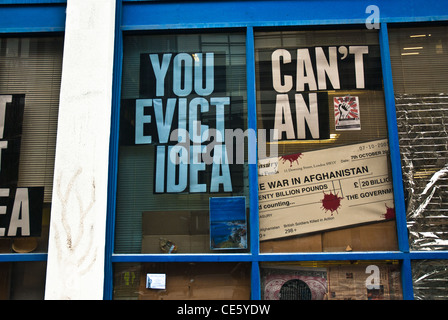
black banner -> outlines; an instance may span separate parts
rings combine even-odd
[[[18,187],[19,166],[22,129],[25,101],[25,95],[0,95],[0,150],[1,154],[0,175],[0,237],[16,237],[37,236],[41,236],[42,214],[44,191],[44,187]]]
[[[41,235],[42,213],[43,206],[44,188],[42,187],[29,187],[25,188],[0,188],[0,208],[4,213],[0,215],[0,237],[27,237],[25,236],[37,237]]]
[[[382,77],[380,53],[378,44],[369,46],[333,46],[285,49],[267,49],[258,51],[258,70],[259,106],[261,110],[263,127],[269,129],[277,129],[277,135],[271,140],[296,140],[329,139],[330,107],[327,94],[328,90],[382,90]]]
[[[186,53],[140,54],[139,98],[122,100],[120,128],[120,146],[145,145],[152,145],[154,149],[154,193],[181,193],[185,192],[196,193],[242,192],[243,187],[244,157],[244,146],[242,150],[238,147],[248,141],[241,141],[246,120],[243,96],[230,96],[228,92],[227,71],[226,54],[219,52],[201,52],[197,53]]]

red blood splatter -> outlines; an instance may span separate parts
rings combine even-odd
[[[390,208],[386,205],[385,204],[386,208],[386,213],[382,216],[386,219],[391,219],[395,218],[395,210],[394,208]]]
[[[329,194],[324,193],[324,198],[321,200],[322,204],[322,208],[326,211],[324,212],[330,211],[331,215],[340,208],[341,204],[342,197],[340,197],[336,194],[337,195],[333,194],[330,190]]]
[[[291,162],[290,163],[290,167],[292,167],[293,162],[297,162],[297,164],[299,164],[298,159],[301,158],[302,154],[303,153],[299,153],[295,154],[282,156],[280,158],[281,161],[282,159],[284,164],[287,161]]]

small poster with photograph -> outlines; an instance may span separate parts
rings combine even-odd
[[[233,249],[247,249],[247,230],[246,207],[246,202],[245,197],[214,197],[209,199],[210,219],[210,247],[212,250]]]

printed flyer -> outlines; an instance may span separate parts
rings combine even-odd
[[[343,97],[334,97],[334,105],[335,127],[336,131],[341,130],[360,130],[361,128],[359,101],[358,97],[347,96]]]
[[[291,236],[394,218],[395,216],[392,182],[388,168],[388,143],[385,139],[368,142],[278,157],[263,159],[259,161],[259,196],[260,240],[266,240]]]
[[[219,249],[247,249],[247,232],[246,209],[246,201],[245,197],[213,197],[209,199],[210,219],[210,247],[212,250]]]

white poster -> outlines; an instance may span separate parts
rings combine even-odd
[[[146,279],[146,288],[149,289],[166,289],[166,274],[147,274]]]
[[[392,182],[388,169],[388,143],[386,139],[375,141],[308,152],[279,157],[264,159],[259,161],[259,196],[260,240],[265,240],[303,234],[370,222],[379,221],[395,217]]]

